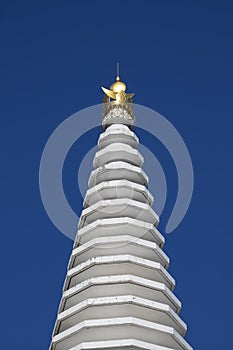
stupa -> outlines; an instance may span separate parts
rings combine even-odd
[[[114,349],[129,350],[139,349],[162,350],[191,350],[192,348],[184,338],[187,327],[180,317],[181,303],[174,294],[175,280],[168,272],[169,258],[163,251],[164,238],[158,230],[159,218],[152,208],[154,198],[148,190],[148,177],[143,170],[143,158],[137,149],[139,141],[134,131],[135,119],[133,108],[133,94],[126,94],[126,86],[118,75],[110,90],[103,88],[104,94],[102,121],[103,131],[98,140],[99,149],[94,158],[93,165],[94,169],[91,173],[71,257],[69,262],[62,295],[51,343],[50,350]]]

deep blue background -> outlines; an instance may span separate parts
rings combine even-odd
[[[232,349],[233,284],[232,279],[232,121],[233,3],[229,1],[117,1],[9,1],[0,1],[0,81],[1,143],[1,305],[1,347],[5,349],[43,350],[48,348],[67,264],[73,243],[56,230],[48,218],[41,202],[38,183],[38,168],[43,147],[53,130],[68,116],[81,109],[102,102],[101,85],[109,86],[115,75],[115,61],[121,61],[121,76],[128,84],[128,90],[136,92],[135,101],[139,104],[149,106],[164,115],[175,125],[187,144],[193,161],[195,176],[195,190],[191,206],[183,222],[175,232],[168,236],[165,250],[171,258],[170,271],[177,281],[176,294],[183,302],[182,316],[190,326],[186,338],[197,349]],[[162,147],[139,130],[142,142],[150,147],[164,166],[169,186],[169,198],[161,223],[162,230],[171,210],[177,187],[177,181],[173,163]],[[80,211],[81,199],[75,184],[74,175],[77,169],[72,169],[72,160],[77,165],[84,153],[75,145],[66,163],[64,185],[71,201],[76,203],[76,209]],[[99,132],[95,128],[83,142],[82,149],[88,150],[96,141]]]

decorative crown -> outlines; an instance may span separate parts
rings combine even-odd
[[[126,93],[126,84],[120,80],[119,71],[119,64],[117,64],[117,74],[116,81],[111,85],[109,89],[102,87],[104,94],[103,105],[102,124],[104,128],[111,124],[119,123],[128,125],[132,127],[135,123],[135,118],[132,106],[134,93]]]

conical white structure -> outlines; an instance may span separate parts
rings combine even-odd
[[[186,325],[178,315],[182,305],[173,293],[175,281],[168,272],[169,259],[162,250],[164,239],[157,229],[159,218],[152,208],[153,197],[147,189],[148,178],[142,169],[143,157],[137,150],[138,138],[128,126],[134,125],[134,117],[128,103],[116,104],[112,103],[105,106],[103,117],[103,126],[108,128],[100,135],[98,143],[99,149],[94,158],[94,169],[91,173],[77,235],[69,264],[63,292],[51,344],[50,350],[112,349],[133,350],[139,349],[162,350],[192,350],[191,346],[184,340]]]

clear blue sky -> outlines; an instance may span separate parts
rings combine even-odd
[[[232,314],[233,310],[232,251],[233,242],[232,225],[232,157],[233,5],[232,1],[192,1],[188,0],[118,1],[10,1],[0,1],[0,56],[1,174],[1,332],[1,346],[5,349],[41,350],[48,348],[67,264],[73,243],[55,229],[49,220],[41,202],[38,183],[38,170],[42,150],[51,132],[68,116],[81,109],[102,102],[101,85],[108,86],[114,78],[115,61],[121,61],[121,77],[128,82],[129,90],[136,92],[135,99],[137,103],[153,108],[168,118],[176,127],[185,140],[191,154],[195,175],[195,190],[193,200],[185,219],[175,232],[167,237],[165,249],[171,260],[170,271],[177,281],[176,294],[183,302],[182,316],[189,325],[187,340],[198,350],[232,349]],[[99,130],[95,129],[83,140],[82,151],[77,145],[72,149],[65,165],[64,185],[75,210],[80,211],[82,201],[76,185],[77,166],[85,152],[95,144]],[[150,147],[163,164],[168,178],[169,198],[161,224],[161,232],[172,207],[177,184],[174,166],[160,144],[154,143],[139,130],[142,142]]]

